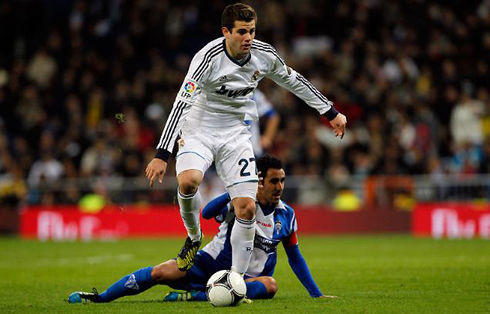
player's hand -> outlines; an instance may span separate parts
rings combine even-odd
[[[259,189],[263,189],[264,187],[264,177],[262,177],[262,173],[260,170],[258,174],[257,172],[257,176],[259,177]]]
[[[258,173],[259,182],[258,183],[258,188],[261,189],[264,187],[264,177],[263,179],[262,174],[260,170]]]
[[[316,298],[323,299],[335,299],[339,297],[336,296],[326,295],[322,295]]]
[[[339,135],[341,139],[344,137],[347,120],[344,114],[338,113],[338,114],[334,119],[330,121],[330,123],[333,128],[337,138]]]
[[[158,183],[159,181],[160,185],[163,181],[163,177],[166,171],[167,167],[167,162],[166,162],[161,159],[157,158],[153,158],[146,168],[145,173],[146,177],[149,179],[150,187],[152,187],[154,183],[154,181],[158,179]]]

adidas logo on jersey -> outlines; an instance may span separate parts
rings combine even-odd
[[[240,90],[228,90],[226,87],[226,85],[222,85],[220,89],[215,92],[221,95],[225,95],[229,97],[235,98],[239,96],[245,96],[250,93],[254,91],[255,88],[253,88],[251,87]]]

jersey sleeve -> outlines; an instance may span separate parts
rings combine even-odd
[[[307,264],[299,249],[298,241],[297,236],[297,223],[295,215],[293,208],[286,204],[284,205],[288,212],[288,219],[289,227],[288,225],[289,235],[284,238],[282,242],[288,257],[288,261],[292,270],[307,290],[311,297],[318,297],[322,295],[322,293],[316,284],[311,274]]]
[[[289,234],[282,240],[284,248],[298,245],[298,241],[296,231],[297,233],[297,222],[294,211],[291,207],[287,206],[289,213],[290,211],[289,220],[289,227],[288,225]]]
[[[304,77],[293,69],[286,65],[285,61],[279,56],[275,50],[271,47],[270,55],[272,59],[272,66],[266,76],[282,87],[288,90],[304,101],[311,107],[317,110],[321,115],[325,115],[331,121],[336,115],[338,113],[333,106],[333,102],[329,100],[320,92]]]
[[[306,262],[299,249],[298,245],[290,247],[285,247],[285,250],[288,257],[288,261],[292,270],[311,296],[312,297],[319,297],[323,295],[313,278],[311,274],[308,266]]]
[[[228,210],[227,204],[231,202],[231,200],[229,195],[226,191],[225,193],[217,197],[212,200],[203,208],[202,213],[202,217],[207,220],[222,215],[225,210]]]
[[[189,112],[195,97],[201,92],[202,83],[207,79],[211,65],[211,59],[214,53],[219,52],[222,44],[220,44],[210,48],[206,47],[196,54],[192,60],[187,74],[174,102],[173,106],[165,125],[157,147],[157,152],[156,157],[167,161],[173,149],[175,141],[180,132],[181,128],[186,116]]]

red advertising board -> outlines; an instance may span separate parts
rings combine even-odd
[[[475,237],[490,238],[490,205],[484,205],[465,203],[443,203],[437,204],[430,203],[426,204],[418,204],[412,213],[412,230],[415,235],[420,236],[431,236],[435,238],[471,238]]]
[[[25,207],[21,214],[20,234],[26,238],[37,238],[41,240],[72,240],[79,239],[83,240],[134,237],[185,236],[185,230],[178,210],[175,206],[145,207],[117,207],[106,209],[96,214],[84,213],[78,210],[77,206],[67,206],[37,207]],[[216,234],[219,225],[213,220],[202,220],[202,229],[205,234]]]
[[[28,206],[21,211],[20,224],[20,233],[22,237],[44,240],[72,240],[79,239],[86,240],[107,238],[185,236],[185,231],[178,207],[170,205],[165,206],[149,206],[145,207],[131,206],[113,206],[95,214],[80,212],[77,206]],[[387,233],[391,232],[400,233],[410,231],[410,213],[390,210],[343,212],[336,212],[324,206],[294,206],[299,228],[300,235],[307,234],[374,233]],[[213,220],[201,220],[202,227],[205,234],[211,237],[218,232],[218,224]]]

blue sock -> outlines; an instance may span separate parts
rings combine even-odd
[[[205,292],[199,291],[198,290],[193,299],[193,301],[207,301],[207,297]]]
[[[102,292],[99,296],[99,302],[110,302],[121,297],[131,295],[135,295],[145,291],[150,288],[157,284],[154,281],[151,277],[151,272],[153,268],[150,266],[136,271],[133,273],[122,278],[118,281],[111,285],[106,291]]]
[[[252,282],[246,282],[247,290],[247,297],[251,299],[268,299],[273,297],[273,295],[269,294],[264,284],[259,281],[254,281]],[[201,291],[197,291],[195,295],[193,297],[193,301],[207,301],[206,293]]]
[[[269,294],[267,291],[266,287],[262,282],[258,281],[253,281],[251,282],[246,282],[247,290],[247,297],[250,299],[269,299],[273,297],[273,295]]]

